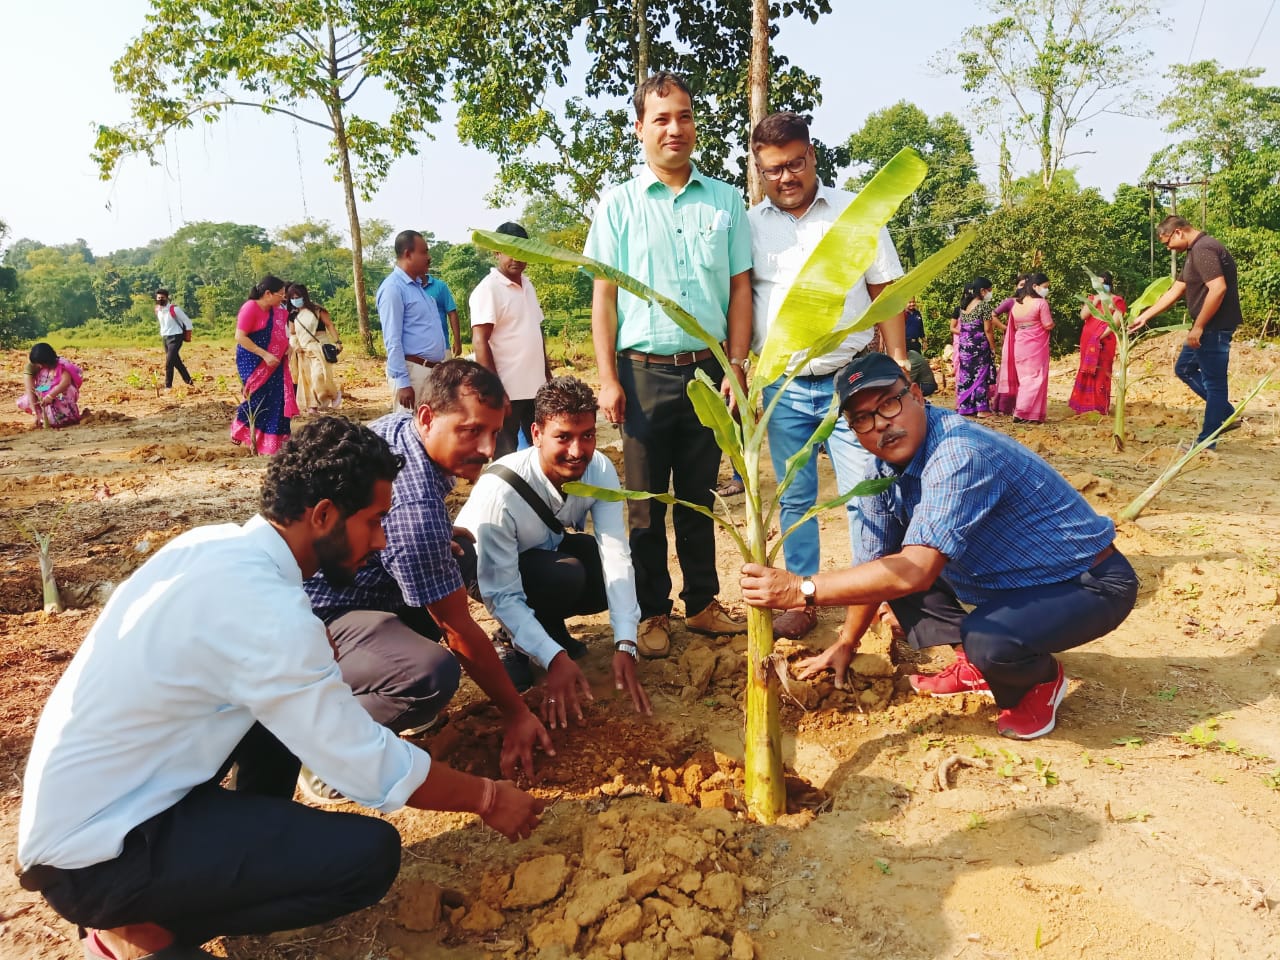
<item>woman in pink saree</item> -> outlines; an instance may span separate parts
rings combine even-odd
[[[285,283],[277,277],[267,275],[251,292],[250,298],[239,311],[235,333],[237,370],[244,385],[244,400],[237,409],[230,431],[233,442],[248,445],[255,454],[275,454],[290,436],[290,419],[299,414],[287,362],[288,352],[287,313],[281,305],[285,297]]]
[[[1044,422],[1047,409],[1050,332],[1054,324],[1046,297],[1049,289],[1048,277],[1042,273],[1032,273],[1015,299],[1006,333],[997,387],[996,410],[1001,413],[1012,413],[1015,422]]]

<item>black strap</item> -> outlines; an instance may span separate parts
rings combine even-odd
[[[558,534],[565,534],[565,528],[549,507],[520,475],[501,463],[493,463],[484,471],[505,480],[528,504],[549,529]]]

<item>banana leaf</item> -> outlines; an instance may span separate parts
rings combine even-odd
[[[743,557],[749,556],[749,549],[735,525],[729,520],[719,516],[710,508],[678,498],[671,494],[602,487],[578,481],[571,481],[564,484],[564,492],[571,495],[587,497],[606,502],[640,501],[652,499],[671,506],[682,506],[711,519],[729,533],[737,543]]]

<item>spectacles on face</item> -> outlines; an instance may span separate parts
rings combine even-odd
[[[778,181],[788,172],[798,175],[806,169],[808,163],[807,150],[806,153],[782,164],[768,167],[760,167],[759,170],[763,178],[770,181]]]
[[[863,411],[853,414],[850,418],[850,424],[855,433],[864,434],[871,431],[875,425],[875,419],[876,415],[886,420],[891,420],[900,414],[903,408],[902,398],[910,391],[912,385],[908,383],[897,393],[884,399],[872,411]]]

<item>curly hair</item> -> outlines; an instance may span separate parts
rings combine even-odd
[[[503,408],[506,403],[506,394],[498,375],[475,361],[454,358],[433,367],[422,401],[436,414],[452,412],[459,407],[462,394],[469,391],[475,394],[483,404],[493,409]]]
[[[576,416],[586,414],[594,415],[598,409],[598,402],[592,391],[583,381],[571,376],[558,376],[544,383],[537,390],[534,401],[534,423],[543,426],[548,419],[559,416]]]
[[[268,466],[259,501],[260,512],[269,520],[286,525],[300,518],[306,510],[325,498],[332,501],[344,516],[350,516],[373,503],[373,488],[377,480],[393,481],[404,464],[404,458],[392,452],[386,441],[368,428],[342,417],[326,416],[310,422],[293,435]]]

